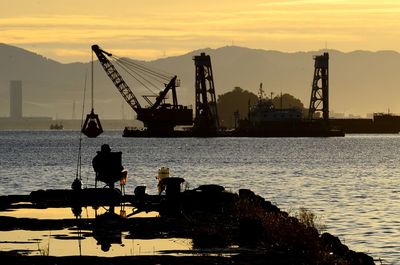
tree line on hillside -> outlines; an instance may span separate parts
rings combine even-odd
[[[233,90],[218,96],[217,103],[218,113],[221,126],[227,128],[234,128],[235,124],[235,112],[239,113],[240,119],[246,119],[248,116],[249,108],[253,107],[257,103],[259,96],[249,91],[245,90],[240,87],[234,87]],[[283,108],[297,108],[301,109],[304,115],[306,112],[304,105],[300,100],[289,94],[285,92],[285,94],[276,95],[272,100],[274,107],[278,109]]]

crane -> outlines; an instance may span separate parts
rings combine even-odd
[[[139,79],[138,75],[152,77],[158,80],[162,80],[165,87],[158,95],[142,96],[150,106],[142,107],[139,101],[128,85],[112,63],[107,57],[114,58],[112,54],[103,50],[97,45],[92,45],[92,50],[96,55],[104,70],[122,96],[129,105],[137,114],[137,120],[142,121],[149,132],[158,133],[169,133],[173,131],[175,126],[192,125],[193,121],[193,110],[185,106],[178,104],[176,89],[179,85],[179,81],[176,75],[171,77],[125,59],[116,60],[124,70],[128,70],[129,66],[134,68],[132,77],[144,86],[144,80]],[[172,104],[165,102],[169,91],[172,91]],[[150,97],[156,97],[155,101],[150,100]],[[148,83],[155,84],[150,81],[146,79]],[[168,83],[163,82],[169,79]]]
[[[194,123],[194,130],[198,133],[206,135],[214,135],[220,130],[219,119],[217,109],[217,102],[216,98],[213,74],[210,56],[205,54],[206,53],[202,53],[198,56],[194,56],[193,59],[195,63],[195,83],[196,117]]]

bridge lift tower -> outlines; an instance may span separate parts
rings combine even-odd
[[[308,118],[311,120],[317,119],[316,114],[318,112],[322,112],[322,117],[325,122],[329,122],[329,53],[324,53],[323,55],[319,55],[314,57],[315,63],[314,75],[313,79],[311,95]]]
[[[210,56],[205,54],[206,53],[201,53],[200,56],[194,56],[193,59],[195,63],[195,103],[196,111],[195,109],[194,130],[195,132],[205,134],[215,134],[219,129],[219,119],[217,110],[217,106],[214,83]]]

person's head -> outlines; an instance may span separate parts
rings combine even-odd
[[[107,144],[103,144],[101,147],[101,152],[111,152],[111,149],[109,145]]]
[[[111,244],[108,242],[102,242],[101,245],[101,250],[104,252],[108,252],[110,250]]]

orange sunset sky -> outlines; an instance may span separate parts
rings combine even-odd
[[[356,0],[352,1],[336,0],[217,0],[213,1],[153,0],[140,1],[132,0],[117,0],[111,1],[95,0],[15,0],[2,2],[0,12],[0,42],[24,48],[61,62],[90,61],[90,47],[94,42],[113,50],[118,55],[147,60],[168,56],[179,55],[193,50],[207,47],[214,48],[229,45],[234,45],[261,49],[286,51],[290,52],[318,50],[326,47],[343,51],[364,50],[400,50],[400,0]]]

